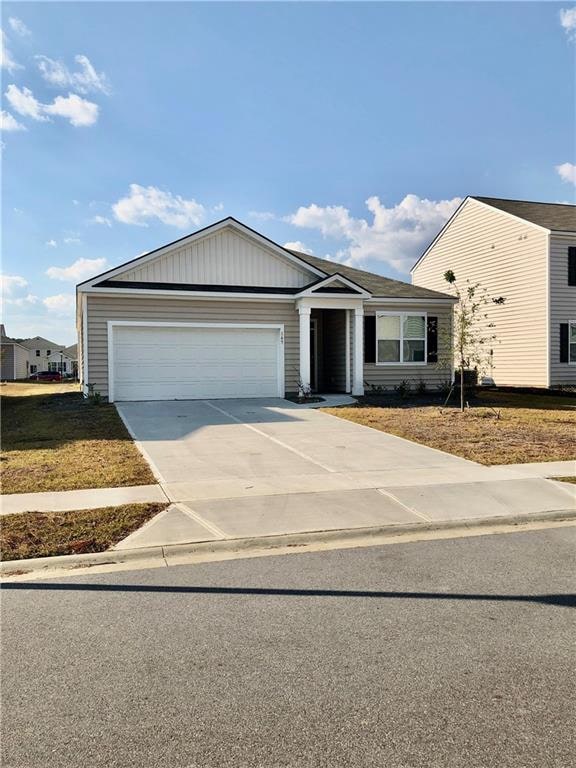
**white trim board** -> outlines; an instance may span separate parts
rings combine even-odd
[[[284,329],[284,324],[250,323],[187,322],[152,321],[108,320],[107,325],[108,372],[108,401],[114,403],[114,327],[149,327],[182,328],[244,329],[270,329],[278,331],[277,355],[277,367],[278,381],[277,396],[283,398],[285,394]]]

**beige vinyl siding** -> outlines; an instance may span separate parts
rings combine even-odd
[[[451,374],[451,369],[449,365],[438,365],[434,363],[418,364],[379,365],[375,363],[364,363],[364,379],[367,393],[371,386],[384,387],[390,390],[404,380],[410,381],[410,385],[414,388],[422,381],[431,389],[450,380]],[[452,306],[443,304],[435,306],[425,303],[383,304],[366,304],[364,308],[365,316],[375,315],[379,312],[399,312],[424,313],[428,316],[438,318],[438,350],[439,358],[448,356],[450,352],[446,348],[450,334]]]
[[[256,244],[251,240],[228,228],[209,236],[170,251],[170,252],[113,278],[114,280],[215,285],[289,287],[302,287],[319,278],[305,267],[280,256],[272,250]]]
[[[87,301],[88,317],[88,383],[93,385],[103,396],[108,397],[108,353],[107,320],[128,320],[158,322],[203,322],[284,324],[285,338],[285,385],[287,391],[296,392],[299,366],[299,324],[298,315],[293,302],[260,302],[220,300],[207,301],[153,297],[140,297],[88,295]]]
[[[412,272],[413,284],[445,292],[448,286],[443,277],[445,270],[452,269],[461,283],[467,279],[472,283],[480,281],[492,297],[505,296],[506,302],[501,306],[490,306],[490,319],[496,323],[496,328],[488,333],[496,333],[499,341],[493,345],[493,368],[483,372],[492,376],[499,386],[548,386],[547,269],[548,232],[476,201],[470,199]]]
[[[2,344],[1,366],[0,377],[3,380],[13,380],[24,379],[28,377],[28,350],[17,344],[7,343],[9,344]]]
[[[550,382],[551,386],[566,384],[576,385],[576,364],[560,363],[560,323],[576,323],[576,286],[568,286],[568,248],[576,245],[576,235],[550,235]]]

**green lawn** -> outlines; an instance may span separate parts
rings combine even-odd
[[[134,504],[88,510],[63,512],[29,512],[3,516],[0,520],[0,549],[4,561],[50,556],[100,552],[110,548],[143,525],[146,521],[166,508],[167,504],[150,503],[146,504]]]
[[[148,465],[137,449],[113,405],[107,404],[95,405],[82,398],[77,385],[14,383],[0,387],[2,418],[2,490],[4,494],[155,484],[155,479]]]

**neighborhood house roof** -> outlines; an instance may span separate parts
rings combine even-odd
[[[471,198],[550,230],[576,232],[576,205],[553,203],[534,202],[475,196]]]
[[[357,283],[360,287],[369,292],[375,297],[396,298],[420,298],[424,299],[437,298],[454,298],[453,296],[399,281],[369,272],[296,251],[289,251],[312,266],[323,270],[328,274],[339,274]]]

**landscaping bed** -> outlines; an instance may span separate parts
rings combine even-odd
[[[16,560],[40,557],[100,552],[108,549],[142,526],[145,522],[166,508],[168,504],[156,503],[133,504],[89,510],[60,512],[29,512],[3,516],[0,520],[0,550],[4,561]]]
[[[476,396],[467,398],[471,406],[462,413],[454,403],[444,407],[442,398],[421,398],[417,401],[390,396],[361,398],[356,406],[323,409],[328,413],[487,465],[570,460],[575,457],[576,411],[576,398],[559,396],[490,391],[480,391]]]
[[[156,481],[148,465],[134,444],[114,406],[110,404],[95,405],[83,398],[76,385],[61,384],[53,385],[25,383],[4,385],[1,389],[2,417],[2,489],[4,494],[53,491],[152,484]]]

